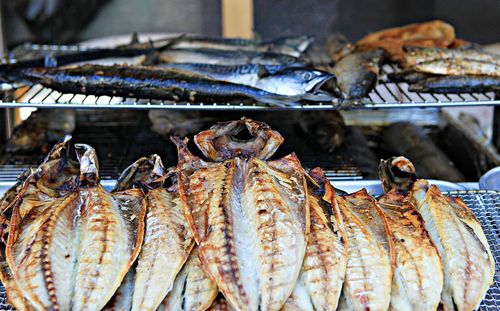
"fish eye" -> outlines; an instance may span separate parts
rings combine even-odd
[[[311,79],[312,77],[312,73],[309,72],[305,72],[303,75],[304,79],[307,80]]]

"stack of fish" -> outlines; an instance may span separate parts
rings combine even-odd
[[[144,46],[137,43],[114,49],[104,49],[83,51],[79,54],[64,54],[50,59],[25,61],[0,66],[0,72],[5,79],[16,79],[41,84],[61,92],[130,97],[195,102],[256,102],[276,106],[285,106],[294,105],[304,101],[333,101],[335,97],[329,92],[333,87],[333,75],[325,72],[307,67],[301,57],[313,41],[311,37],[300,37],[284,38],[262,43],[253,40],[235,39],[207,38],[196,36],[181,36],[165,41],[161,46]],[[106,65],[86,64],[81,66],[63,67],[54,67],[77,61],[90,60],[113,56],[136,56],[142,53],[145,57],[140,65]]]
[[[100,187],[95,151],[87,145],[75,145],[79,162],[68,159],[68,137],[53,148],[43,164],[34,172],[29,172],[3,197],[1,219],[7,239],[0,252],[1,279],[6,287],[9,301],[20,310],[276,310],[436,310],[440,305],[446,310],[472,310],[478,306],[493,281],[494,260],[479,222],[461,200],[447,197],[425,180],[416,180],[413,164],[401,156],[381,162],[380,173],[386,194],[376,200],[364,190],[348,195],[338,196],[318,167],[306,173],[294,153],[277,160],[268,160],[283,141],[281,135],[263,123],[244,118],[240,120],[220,123],[194,136],[194,141],[208,161],[192,154],[187,147],[188,139],[172,138],[178,149],[178,167],[165,170],[158,155],[140,159],[125,170],[111,194]],[[253,139],[244,141],[234,137],[246,129]]]

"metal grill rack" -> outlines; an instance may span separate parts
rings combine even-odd
[[[461,197],[476,215],[480,222],[487,238],[496,263],[496,270],[494,278],[494,283],[488,291],[478,310],[491,311],[500,309],[500,192],[496,191],[474,190],[466,191],[453,191],[446,194],[455,197]],[[5,288],[0,285],[0,310],[14,310],[6,301],[5,293]]]
[[[66,94],[38,85],[20,87],[11,92],[0,101],[0,107],[44,107],[49,108],[54,107],[104,109],[139,109],[220,110],[253,110],[284,109],[256,104],[236,103],[193,103],[118,97],[85,95],[81,94]],[[384,80],[386,74],[399,70],[396,65],[383,65],[381,72],[381,79],[376,87],[362,102],[356,109],[419,107],[468,106],[500,105],[500,99],[493,92],[481,93],[439,94],[409,92],[407,83],[394,83]],[[22,47],[16,56],[21,59],[57,52],[62,53],[87,49],[79,46],[27,45]],[[312,110],[318,110],[335,109],[336,105],[331,103],[309,103],[292,107],[287,109]],[[312,63],[324,62],[325,57],[314,56],[309,57],[317,60]],[[1,63],[14,63],[16,59],[3,59]]]

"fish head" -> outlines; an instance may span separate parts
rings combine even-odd
[[[412,186],[416,179],[416,175],[414,166],[412,162],[406,158],[402,156],[398,156],[396,157],[392,157],[386,160],[381,160],[379,167],[379,173],[383,186],[385,192],[389,192],[392,188],[402,192],[407,192]]]
[[[320,90],[323,86],[327,86],[329,82],[334,80],[334,75],[324,71],[312,69],[304,68],[295,68],[287,68],[275,74],[276,77],[280,77],[284,80],[291,80],[299,83],[305,92],[312,92]]]
[[[121,191],[129,189],[138,188],[145,191],[159,187],[161,187],[166,176],[165,169],[159,156],[154,154],[147,158],[145,157],[140,158],[124,170],[118,180],[113,191]]]

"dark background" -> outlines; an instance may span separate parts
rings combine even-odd
[[[314,34],[321,44],[332,32],[342,32],[351,40],[359,39],[368,32],[390,27],[441,18],[455,26],[458,37],[483,44],[488,43],[500,42],[500,0],[410,0],[354,0],[254,0],[254,25],[256,36],[266,40],[285,35]],[[219,0],[101,0],[105,2],[86,27],[64,42],[73,42],[103,36],[135,32],[177,32],[198,33],[215,36],[221,34],[221,4]],[[4,35],[9,47],[25,41],[39,41],[16,15],[6,1],[2,1],[3,7],[2,22],[4,26]],[[56,3],[60,1],[67,1],[68,5],[86,7],[86,0],[11,0],[15,1],[37,1],[41,3]],[[48,38],[44,42],[62,43],[55,38]],[[79,8],[75,10],[64,10],[65,14],[83,10]]]

